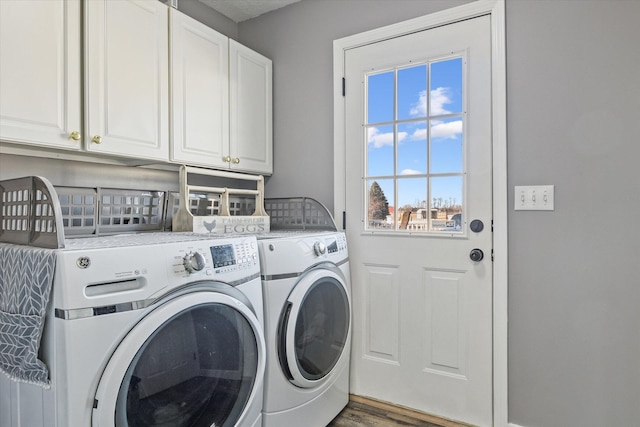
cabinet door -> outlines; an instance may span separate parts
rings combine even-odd
[[[158,1],[132,0],[91,0],[85,2],[85,105],[87,151],[149,159],[168,160],[168,7]]]
[[[272,64],[271,60],[230,39],[230,147],[231,165],[233,169],[255,172],[265,174],[271,174],[273,169],[272,154]]]
[[[229,136],[228,87],[228,38],[210,28],[174,9],[170,9],[171,99],[172,116],[171,139],[171,160],[178,162],[206,166],[227,168]]]
[[[81,150],[81,81],[80,0],[39,0],[35,1],[0,1],[0,140],[76,150]]]

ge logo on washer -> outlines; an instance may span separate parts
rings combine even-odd
[[[76,262],[77,266],[82,269],[86,269],[90,266],[91,262],[89,257],[83,256],[84,257],[79,257]]]

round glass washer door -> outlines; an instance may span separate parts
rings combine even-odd
[[[304,388],[316,387],[330,375],[344,353],[350,334],[350,298],[342,275],[332,270],[321,268],[309,272],[295,285],[284,306],[279,325],[278,350],[281,367],[291,382],[297,386]]]
[[[265,352],[264,341],[259,322],[251,310],[237,299],[221,293],[199,291],[182,295],[167,301],[146,315],[125,337],[109,360],[98,386],[92,426],[127,427],[207,427],[216,426],[231,427],[241,422],[262,384],[265,365]]]

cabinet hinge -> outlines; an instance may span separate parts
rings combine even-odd
[[[342,216],[342,229],[345,230],[346,230],[346,211],[343,211]]]
[[[491,260],[493,263],[494,259],[494,251],[492,248],[491,253]]]
[[[346,96],[346,80],[343,76],[342,81],[342,95],[343,97]]]

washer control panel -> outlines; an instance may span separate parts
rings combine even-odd
[[[179,248],[178,254],[174,255],[174,273],[181,276],[195,276],[201,274],[212,278],[216,276],[222,280],[233,280],[258,273],[260,268],[256,237],[225,238],[192,242]]]
[[[254,241],[244,241],[210,246],[210,252],[215,273],[224,273],[234,271],[240,271],[249,269],[253,266],[259,265],[257,245]]]

